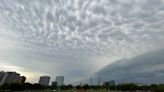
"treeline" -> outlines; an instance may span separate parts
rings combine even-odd
[[[23,83],[25,84],[17,84],[13,83],[15,84],[7,84],[0,86],[0,91],[4,92],[5,91],[17,91],[32,90],[48,90],[46,89],[54,90],[54,89],[58,90],[60,88],[60,90],[67,90],[78,89],[91,90],[89,89],[95,90],[104,89],[109,90],[130,91],[134,92],[138,90],[145,91],[160,92],[164,92],[164,84],[160,84],[144,85],[137,85],[132,83],[128,84],[124,84],[109,86],[104,86],[106,85],[101,86],[95,85],[97,86],[93,85],[91,86],[87,84],[86,84],[82,86],[78,85],[75,88],[74,86],[70,84],[71,85],[66,85],[59,87],[55,86],[43,86],[39,84]]]
[[[0,87],[0,92],[3,91],[1,92],[8,91],[17,91],[32,90],[45,90],[49,89],[52,90],[60,88],[56,86],[45,86],[38,84],[34,84],[28,83],[20,84],[14,83],[12,84],[5,84],[1,86]],[[73,89],[73,86],[71,85],[63,85],[65,86],[60,86],[61,91],[62,90],[66,90]]]
[[[134,91],[138,90],[145,91],[160,92],[164,92],[164,84],[159,84],[145,85],[138,85],[131,83],[129,84],[123,84],[115,86],[111,86],[107,87],[107,89],[114,90],[128,91]]]
[[[104,86],[106,85],[100,86],[90,86],[87,84],[81,87],[82,86],[76,86],[76,89],[81,89],[82,88],[86,90],[92,89],[96,90],[101,89],[111,90],[120,91],[127,91],[136,92],[137,90],[144,91],[160,92],[164,92],[164,84],[159,84],[145,85],[138,85],[131,83],[127,84],[122,84],[110,86]]]
[[[3,91],[1,92],[6,91],[18,91],[31,90],[39,90],[48,89],[52,89],[52,87],[50,86],[43,86],[39,84],[34,84],[28,83],[20,84],[15,83],[11,84],[5,84],[1,86],[0,87],[0,91]]]

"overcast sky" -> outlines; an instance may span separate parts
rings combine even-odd
[[[82,80],[90,76],[95,72],[99,70],[107,65],[120,59],[127,59],[139,55],[148,51],[155,51],[164,47],[164,0],[0,0],[0,69],[6,71],[16,71],[23,75],[27,76],[27,81],[32,82],[38,82],[39,76],[44,75],[49,75],[52,77],[52,81],[57,75],[64,75],[66,82],[72,82]]]

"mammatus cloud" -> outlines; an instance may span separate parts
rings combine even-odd
[[[75,80],[79,80],[90,75],[108,64],[116,60],[124,58],[129,58],[151,50],[156,50],[162,48],[164,45],[164,30],[163,32],[164,26],[163,27],[164,19],[164,4],[163,0],[104,0],[48,0],[44,1],[36,0],[31,1],[27,0],[0,0],[0,43],[3,43],[0,47],[0,56],[1,54],[0,62],[7,62],[13,65],[23,67],[27,69],[31,69],[52,75],[54,77],[59,74],[65,75],[70,81]],[[77,72],[81,72],[82,75],[77,75]]]

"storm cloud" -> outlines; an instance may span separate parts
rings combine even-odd
[[[0,0],[0,61],[2,69],[7,70],[12,70],[20,72],[24,74],[29,77],[27,81],[35,81],[38,76],[41,75],[46,74],[54,77],[57,75],[64,75],[68,82],[73,81],[81,80],[91,75],[105,66],[120,59],[129,58],[139,55],[148,51],[155,51],[159,49],[163,48],[164,44],[164,19],[164,0],[48,0],[44,1],[38,0]],[[30,74],[37,75],[37,76],[29,76]]]
[[[108,81],[111,80],[115,80],[120,83],[128,82],[141,83],[147,83],[145,84],[154,83],[163,83],[164,77],[164,49],[159,49],[161,50],[150,52],[148,52],[138,56],[134,57],[130,59],[126,59],[120,60],[111,64],[107,66],[98,72],[94,75],[101,77],[103,81],[104,80]]]

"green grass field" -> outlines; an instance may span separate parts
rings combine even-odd
[[[23,92],[75,92],[77,91],[69,90],[62,90],[58,91],[57,89],[57,91],[47,90],[36,90],[34,91],[20,91]],[[124,92],[122,91],[116,91],[102,90],[88,90],[84,92]],[[21,92],[19,91],[14,91],[17,92]],[[127,92],[127,91],[126,90],[126,92]]]
[[[101,89],[103,90],[90,90],[82,91],[68,90],[62,90],[58,91],[60,90],[55,91],[49,90],[40,90],[26,91],[14,91],[17,92],[132,92],[130,91],[115,91],[105,90]],[[150,91],[136,91],[139,92],[152,92]]]

